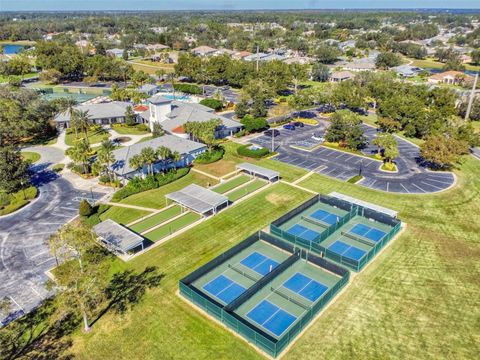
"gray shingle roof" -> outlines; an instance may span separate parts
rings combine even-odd
[[[126,252],[142,244],[144,239],[140,236],[110,219],[108,219],[94,226],[93,229],[96,234],[103,239],[103,241],[117,249],[121,250],[122,252]]]
[[[205,122],[214,119],[220,119],[224,127],[229,128],[242,127],[242,124],[230,119],[214,113],[212,109],[202,105],[201,104],[185,103],[177,101],[172,101],[172,111],[167,114],[168,119],[161,123],[164,129],[168,131],[171,131],[177,127],[189,122]]]
[[[213,210],[217,207],[228,202],[228,198],[213,191],[207,189],[195,184],[192,184],[178,191],[165,195],[165,197],[199,213],[203,214]]]
[[[152,103],[153,104],[169,103],[173,101],[172,100],[165,97],[160,94],[156,94],[149,98],[148,97],[148,102]]]
[[[114,101],[107,103],[91,104],[79,105],[74,107],[75,110],[88,111],[89,116],[92,120],[96,119],[109,118],[124,117],[127,107],[132,105],[127,102]],[[65,112],[58,114],[54,119],[55,122],[66,122],[70,121],[70,115],[69,111],[65,111]]]
[[[172,151],[177,151],[182,155],[206,148],[206,145],[201,143],[185,139],[172,135],[163,135],[165,136],[158,137],[151,140],[131,145],[131,146],[116,150],[113,153],[115,157],[116,161],[112,166],[112,169],[118,174],[127,174],[134,171],[136,169],[131,168],[129,164],[129,159],[133,156],[140,153],[143,148],[150,147],[156,149],[161,146],[164,146],[168,148]]]

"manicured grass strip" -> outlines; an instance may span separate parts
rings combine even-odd
[[[130,126],[121,124],[117,124],[112,126],[113,130],[114,130],[118,133],[124,135],[142,135],[147,134],[149,133],[148,129],[145,129],[145,126],[138,126],[141,124],[132,125]]]
[[[230,201],[235,201],[257,190],[266,185],[265,181],[259,180],[254,180],[254,181],[228,194],[228,197]]]
[[[250,180],[251,179],[249,176],[245,175],[241,175],[229,181],[225,182],[220,185],[219,185],[212,189],[215,192],[222,194],[227,192],[239,186],[244,184]]]
[[[21,152],[21,154],[24,160],[27,161],[31,161],[31,163],[34,163],[40,160],[41,156],[39,153],[35,152],[31,152],[25,151],[26,152]]]
[[[201,218],[200,215],[192,212],[188,212],[181,217],[158,228],[146,234],[144,237],[154,242],[159,240],[170,235],[175,232],[193,223]]]
[[[198,173],[191,172],[189,174],[173,182],[155,189],[132,195],[122,200],[121,203],[156,209],[161,209],[167,206],[165,195],[172,192],[180,190],[190,184],[194,183],[201,186],[213,185],[216,184],[216,180]]]
[[[142,217],[147,216],[150,212],[142,210],[113,206],[104,213],[100,215],[100,219],[103,221],[107,219],[110,219],[120,224],[124,225],[134,221]]]
[[[103,129],[97,130],[92,130],[94,129],[87,131],[87,133],[88,139],[90,144],[95,144],[99,143],[108,138],[111,137],[111,134]],[[74,146],[77,140],[74,130],[70,133],[66,134],[65,141],[66,145],[70,146]],[[85,135],[82,131],[78,131],[78,139],[82,139],[86,136]]]
[[[178,215],[181,213],[181,206],[174,206],[163,211],[159,213],[149,217],[142,221],[135,224],[129,228],[136,232],[140,233],[149,229]]]

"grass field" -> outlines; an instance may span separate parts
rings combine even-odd
[[[28,161],[28,160],[32,162],[30,163],[34,163],[40,160],[41,156],[39,153],[35,152],[22,151],[21,154],[24,160]]]
[[[102,221],[109,219],[113,220],[121,224],[125,225],[149,214],[150,212],[136,209],[114,206],[99,216]]]
[[[412,64],[410,65],[422,68],[426,68],[441,69],[446,64],[437,61],[433,59],[427,59],[423,60],[411,59],[412,60]],[[465,64],[464,63],[466,70],[476,71],[480,71],[480,66],[477,65]]]
[[[257,190],[266,185],[265,181],[259,180],[257,179],[235,190],[228,194],[228,199],[231,201],[236,201],[245,196]]]
[[[156,209],[160,209],[166,206],[166,202],[165,195],[178,190],[190,184],[194,183],[198,185],[205,186],[208,184],[213,185],[215,184],[215,180],[209,177],[191,171],[189,174],[171,183],[156,189],[147,191],[127,197],[121,201],[121,203],[139,206]]]
[[[404,233],[359,274],[337,299],[306,332],[286,355],[285,359],[440,359],[476,359],[478,354],[478,330],[480,287],[480,224],[476,216],[480,211],[480,168],[478,161],[469,156],[458,173],[458,185],[454,189],[435,195],[404,195],[379,192],[314,174],[299,185],[324,193],[336,191],[397,210],[400,218],[408,224]],[[118,270],[127,268],[139,271],[150,265],[157,265],[166,276],[160,288],[148,292],[146,298],[135,308],[120,319],[116,314],[106,314],[89,334],[75,333],[73,351],[78,359],[107,359],[114,353],[117,358],[222,359],[232,358],[232,354],[241,359],[260,359],[259,355],[241,340],[196,311],[176,297],[179,279],[213,258],[311,196],[302,190],[279,183],[244,201],[126,264],[118,261],[113,266]]]
[[[143,135],[151,133],[147,130],[145,130],[138,126],[139,124],[130,126],[122,125],[113,125],[112,128],[118,133],[124,135]]]
[[[225,182],[217,186],[213,189],[212,190],[218,193],[222,194],[234,189],[235,188],[247,182],[252,179],[249,176],[245,175],[241,175],[233,179]]]
[[[158,241],[184,228],[200,219],[201,215],[192,212],[188,212],[180,217],[164,225],[159,227],[152,231],[144,235],[144,237],[152,241]]]
[[[174,206],[159,213],[149,217],[146,219],[131,226],[129,228],[138,233],[141,233],[163,222],[180,214],[181,212],[181,206]]]
[[[213,175],[220,177],[225,175],[234,171],[236,165],[244,162],[248,162],[280,172],[282,179],[290,182],[302,176],[307,173],[307,171],[297,167],[293,167],[287,164],[271,159],[261,159],[257,160],[249,158],[243,158],[237,154],[236,150],[240,145],[233,142],[228,142],[222,145],[225,149],[225,154],[222,160],[209,164],[201,164],[195,165],[195,168]]]
[[[164,64],[156,63],[148,61],[140,60],[136,60],[132,61],[128,61],[136,71],[143,71],[148,74],[154,74],[159,70],[163,70],[167,73],[173,72],[174,70],[172,65],[170,64]]]
[[[102,129],[101,130],[95,131],[89,131],[87,132],[88,138],[90,144],[96,144],[110,137],[112,135],[106,131]],[[65,135],[65,141],[66,145],[70,146],[74,146],[75,139],[76,139],[75,133],[74,131]],[[82,139],[85,137],[83,132],[79,132],[78,135],[78,139]]]

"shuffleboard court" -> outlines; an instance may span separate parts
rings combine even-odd
[[[203,287],[204,290],[226,304],[228,304],[242,294],[246,289],[242,286],[224,275],[220,275],[212,280]]]
[[[243,265],[253,270],[263,276],[264,276],[270,272],[280,264],[267,256],[255,251],[248,256],[239,262]]]
[[[366,253],[366,251],[360,249],[354,246],[349,245],[339,240],[338,240],[331,244],[328,248],[329,250],[337,254],[355,261],[359,261]]]
[[[298,318],[283,309],[273,304],[267,300],[263,300],[252,309],[247,315],[248,318],[256,323],[261,326],[268,331],[278,337],[282,335],[295,321]]]
[[[245,196],[261,188],[267,184],[263,181],[257,179],[233,191],[227,195],[229,200],[232,201],[236,201]]]
[[[210,189],[213,191],[222,194],[234,189],[235,188],[244,184],[251,180],[250,176],[244,175],[240,175],[230,180],[220,184]]]
[[[174,206],[147,218],[146,219],[131,226],[130,225],[130,229],[138,233],[144,232],[145,231],[172,218],[176,216],[181,214],[181,206]]]
[[[192,212],[188,212],[182,216],[146,234],[145,233],[145,238],[155,242],[160,240],[189,225],[200,219],[201,217],[200,215]]]

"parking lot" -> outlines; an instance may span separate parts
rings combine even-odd
[[[48,279],[45,272],[55,266],[55,261],[46,242],[51,234],[68,221],[78,214],[79,201],[83,198],[94,199],[100,198],[103,194],[94,192],[86,192],[77,190],[67,181],[60,177],[56,177],[49,172],[39,174],[36,180],[39,187],[39,196],[32,204],[8,216],[2,217],[0,223],[0,299],[5,297],[9,298],[13,306],[12,317],[21,315],[36,307],[42,300],[50,295],[44,284]]]
[[[315,126],[306,125],[302,128],[297,128],[293,130],[279,129],[280,135],[274,138],[275,151],[279,153],[274,159],[345,181],[360,173],[363,177],[359,184],[368,188],[390,192],[405,193],[433,193],[447,189],[453,184],[455,179],[453,174],[448,172],[431,172],[421,164],[418,147],[403,139],[397,137],[399,156],[396,160],[398,172],[390,173],[380,170],[382,162],[368,157],[356,155],[321,146],[321,140],[312,139],[313,134],[323,136],[328,125],[327,121],[320,121],[319,125]],[[261,134],[251,142],[272,149],[272,138]],[[363,124],[366,136],[371,144],[378,131],[374,128]],[[377,150],[374,145],[369,145],[361,151],[366,155],[373,155]]]

